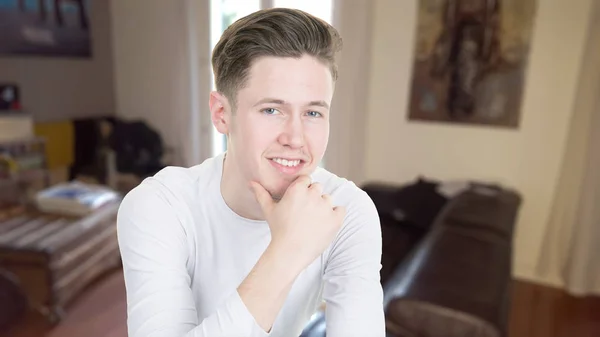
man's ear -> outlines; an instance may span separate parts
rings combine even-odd
[[[230,123],[230,106],[228,101],[226,97],[222,94],[216,91],[211,91],[209,99],[209,106],[211,113],[211,119],[213,124],[219,133],[227,135],[229,133]]]

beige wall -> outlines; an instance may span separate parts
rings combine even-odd
[[[575,96],[576,83],[582,56],[592,0],[539,0],[538,14],[532,38],[532,46],[526,84],[521,125],[518,130],[504,130],[491,128],[407,122],[406,113],[416,20],[417,1],[376,0],[375,5],[366,144],[366,179],[405,182],[421,175],[439,179],[479,179],[499,182],[517,188],[523,194],[524,202],[519,218],[515,242],[515,275],[537,280],[535,271],[557,181]]]
[[[182,73],[188,66],[185,56],[185,14],[182,1],[142,0],[133,0],[123,1],[111,1],[115,71],[116,109],[117,116],[128,119],[143,119],[160,132],[166,143],[172,146],[178,145],[179,141],[177,137],[179,114],[188,108],[188,101],[185,92],[186,83]]]
[[[202,134],[210,136],[210,130],[201,123],[199,109],[207,107],[208,92],[210,85],[209,41],[208,1],[187,0],[177,1],[151,0],[112,0],[111,4],[112,14],[115,69],[116,105],[117,116],[127,119],[142,119],[159,131],[167,145],[176,149],[176,164],[191,165],[200,162],[200,145],[204,144],[206,149],[210,149],[209,138],[200,140]],[[204,122],[211,123],[206,113]],[[196,58],[197,62],[191,62],[192,58]]]
[[[41,121],[58,120],[68,118],[94,116],[114,113],[114,98],[112,48],[110,38],[110,28],[109,3],[104,0],[93,0],[91,8],[92,52],[94,57],[87,59],[48,57],[29,57],[0,56],[0,82],[17,82],[20,86],[24,109],[32,114],[36,120]]]

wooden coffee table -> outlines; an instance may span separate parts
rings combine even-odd
[[[56,323],[63,317],[65,306],[84,288],[102,274],[120,264],[120,257],[116,233],[116,216],[119,204],[113,202],[88,215],[81,217],[76,217],[43,213],[33,209],[24,209],[0,218],[0,267],[15,276],[27,297],[31,307],[47,316],[51,322]]]

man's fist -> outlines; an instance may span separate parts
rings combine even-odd
[[[335,208],[329,195],[323,195],[322,186],[318,183],[311,183],[310,177],[301,175],[288,188],[280,201],[275,203],[268,191],[260,184],[254,182],[250,183],[253,191],[271,230],[271,246],[285,254],[289,254],[291,261],[297,261],[299,268],[304,269],[326,249],[342,225],[345,214],[345,208],[340,206]]]

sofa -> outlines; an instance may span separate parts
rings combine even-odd
[[[384,295],[385,324],[388,337],[501,337],[507,336],[507,319],[510,308],[510,295],[512,260],[512,243],[514,227],[521,203],[521,195],[516,191],[500,186],[470,181],[451,184],[418,177],[416,181],[401,185],[369,183],[361,187],[370,195],[376,206],[381,220],[383,244],[381,278]],[[301,337],[320,337],[326,335],[326,319],[324,311],[316,313],[306,326]]]

